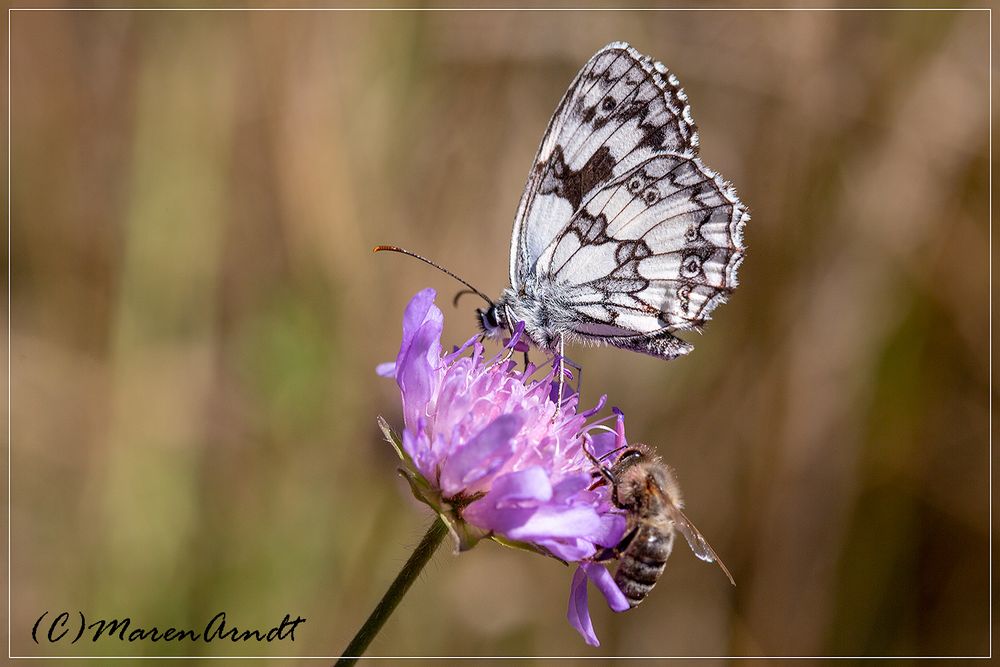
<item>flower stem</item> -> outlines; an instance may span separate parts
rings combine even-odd
[[[348,667],[355,664],[377,634],[436,550],[447,533],[447,528],[440,518],[437,518],[427,531],[425,535],[373,611],[342,654],[334,667]]]

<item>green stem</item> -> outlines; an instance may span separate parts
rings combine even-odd
[[[342,654],[334,667],[348,667],[355,664],[393,612],[416,578],[430,559],[447,533],[447,528],[439,517],[429,528],[417,547],[369,617]]]

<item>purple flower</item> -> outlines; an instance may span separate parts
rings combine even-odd
[[[411,300],[404,315],[402,344],[395,362],[379,366],[379,374],[395,377],[402,394],[404,426],[401,442],[383,426],[405,465],[401,470],[417,498],[431,506],[449,527],[459,551],[470,548],[485,536],[506,545],[530,550],[568,562],[581,562],[572,582],[569,620],[590,645],[598,645],[587,609],[587,580],[593,580],[616,612],[629,608],[627,601],[603,565],[588,561],[605,548],[618,544],[624,532],[627,519],[611,503],[607,486],[592,488],[594,467],[583,447],[601,457],[624,440],[623,421],[619,412],[617,432],[590,434],[600,423],[587,421],[603,406],[604,398],[594,410],[578,412],[578,395],[566,392],[559,408],[552,399],[558,387],[553,370],[537,380],[534,366],[518,371],[509,356],[517,345],[520,328],[500,355],[487,359],[476,337],[451,354],[441,355],[442,312],[434,305],[435,291],[426,288]]]

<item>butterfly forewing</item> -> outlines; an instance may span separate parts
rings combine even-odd
[[[560,103],[544,136],[516,216],[511,248],[510,279],[515,290],[534,274],[538,259],[590,195],[655,154],[666,152],[695,153],[698,140],[685,95],[674,76],[663,66],[623,43],[613,43],[596,53],[581,70]]]

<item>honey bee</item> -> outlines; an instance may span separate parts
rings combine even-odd
[[[598,554],[594,560],[619,560],[613,579],[625,595],[631,607],[639,605],[653,588],[662,574],[673,546],[675,531],[682,534],[697,557],[708,562],[717,562],[734,586],[733,576],[704,537],[682,511],[683,503],[678,485],[671,469],[663,463],[651,448],[641,443],[628,446],[609,468],[588,452],[588,456],[598,467],[596,474],[603,478],[595,482],[595,487],[606,483],[611,486],[611,499],[614,505],[627,512],[627,526],[625,536],[617,546]]]

